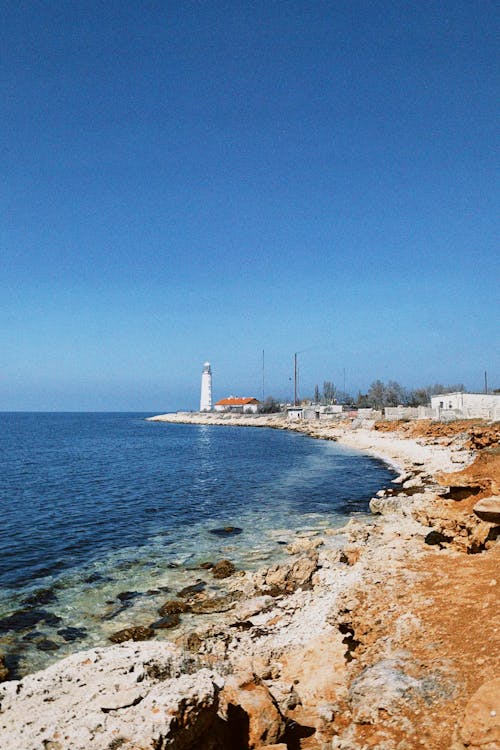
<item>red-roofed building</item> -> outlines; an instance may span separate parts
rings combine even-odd
[[[259,411],[260,401],[252,397],[243,398],[231,396],[220,400],[215,405],[214,410],[220,412],[252,413],[256,413]]]

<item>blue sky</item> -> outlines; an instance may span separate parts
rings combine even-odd
[[[202,361],[212,361],[215,396],[262,394],[262,353],[265,349],[266,393],[289,396],[294,352],[299,351],[301,396],[313,392],[315,383],[332,380],[356,394],[378,378],[415,386],[436,382],[464,382],[469,389],[481,389],[486,369],[491,387],[500,387],[498,215],[498,5],[485,1],[418,2],[337,0],[329,2],[158,2],[3,2],[1,13],[0,147],[2,180],[0,236],[0,410],[166,410],[197,407]]]

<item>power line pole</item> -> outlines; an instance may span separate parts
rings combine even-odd
[[[265,352],[263,348],[262,353],[262,400],[264,403],[265,397]]]
[[[294,356],[294,406],[297,406],[297,353],[295,353]]]
[[[488,393],[487,378],[487,372],[485,369],[484,374],[484,391],[486,395]]]

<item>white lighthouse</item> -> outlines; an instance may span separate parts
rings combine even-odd
[[[209,362],[205,362],[203,366],[201,385],[200,412],[212,411],[212,376],[211,367]]]

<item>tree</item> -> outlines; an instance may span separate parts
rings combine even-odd
[[[346,404],[350,404],[354,403],[353,396],[346,391],[342,391],[338,390],[336,392],[336,397],[337,403]]]
[[[373,408],[378,410],[382,409],[385,404],[385,398],[386,392],[384,383],[378,379],[370,385],[367,395],[367,400],[369,405]]]
[[[362,394],[360,390],[358,393],[356,400],[356,406],[359,408],[369,408],[370,406],[369,400],[367,394]]]
[[[268,396],[262,404],[260,408],[260,412],[265,414],[268,413],[274,413],[280,411],[280,403],[275,399],[271,396]]]
[[[430,397],[427,388],[419,388],[410,392],[408,396],[408,402],[410,406],[414,407],[423,406],[427,406],[430,400]]]
[[[324,381],[323,386],[323,401],[326,405],[335,403],[336,399],[336,389],[334,385],[331,381]]]
[[[438,383],[418,388],[413,390],[408,394],[407,399],[408,404],[412,406],[425,406],[429,404],[433,395],[445,394],[455,392],[466,392],[465,384],[457,384],[445,385]]]
[[[385,388],[383,406],[391,406],[395,407],[399,405],[404,405],[407,401],[407,395],[404,388],[397,382],[390,380]]]
[[[318,385],[315,386],[314,397],[314,403],[317,404],[320,402],[320,394]]]

